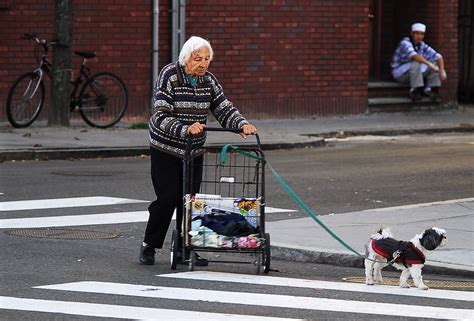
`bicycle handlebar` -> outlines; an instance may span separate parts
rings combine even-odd
[[[61,43],[57,40],[48,41],[44,39],[40,39],[36,34],[24,33],[22,37],[20,38],[28,40],[33,40],[39,44],[42,45],[45,49],[49,46],[55,46],[59,48],[68,48],[68,46]]]

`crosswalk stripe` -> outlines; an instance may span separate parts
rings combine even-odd
[[[393,286],[386,286],[380,285],[370,286],[363,284],[346,283],[290,278],[255,275],[251,275],[227,273],[202,271],[197,271],[193,272],[189,272],[165,274],[157,275],[160,277],[183,279],[213,281],[247,284],[252,284],[291,287],[347,291],[382,294],[421,297],[428,298],[445,299],[465,301],[474,301],[474,293],[465,291],[457,291],[433,289],[426,291],[422,291],[415,288],[405,289]]]
[[[23,210],[44,209],[61,208],[80,207],[93,206],[110,205],[132,203],[139,203],[148,202],[148,201],[132,199],[120,198],[112,197],[95,196],[91,197],[62,198],[54,199],[27,200],[19,201],[12,201],[0,202],[0,211],[16,211]]]
[[[133,212],[120,212],[96,214],[58,216],[38,217],[32,217],[5,219],[0,219],[0,228],[34,228],[57,227],[73,226],[96,225],[144,222],[148,221],[149,211],[135,211]],[[0,202],[0,212],[39,209],[64,208],[107,205],[114,205],[132,203],[143,203],[149,201],[140,200],[97,196],[92,197],[85,197],[71,198],[18,201]],[[294,212],[296,210],[270,207],[266,207],[266,213]],[[176,210],[172,218],[174,221]]]
[[[10,201],[0,202],[0,212],[9,211],[44,209],[62,208],[81,207],[94,206],[111,205],[133,203],[145,203],[150,201],[142,200],[111,197],[97,196],[90,197],[63,198],[51,199],[28,200],[16,201]],[[265,213],[276,213],[295,212],[298,210],[270,207],[268,205],[265,209]]]
[[[74,226],[95,225],[112,224],[138,222],[147,222],[149,214],[148,211],[136,211],[134,212],[120,212],[101,214],[75,215],[62,216],[40,217],[26,218],[4,219],[0,219],[0,228],[34,228],[55,227]]]
[[[474,310],[398,304],[332,299],[297,296],[235,292],[180,288],[102,282],[77,282],[34,287],[44,289],[106,294],[182,300],[248,305],[257,306],[277,307],[326,311],[398,316],[404,317],[450,319],[458,320],[472,318]]]
[[[99,317],[128,319],[139,320],[165,320],[169,321],[178,320],[209,321],[239,321],[243,320],[258,321],[296,321],[300,319],[294,319],[270,317],[243,315],[178,310],[116,305],[100,304],[76,302],[34,299],[20,298],[0,296],[0,309],[41,312],[58,313],[70,315],[75,315]]]

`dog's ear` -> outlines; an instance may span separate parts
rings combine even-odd
[[[442,239],[442,235],[438,234],[435,230],[431,229],[427,229],[423,234],[420,240],[421,245],[426,249],[431,251],[432,250],[436,249],[441,243]]]

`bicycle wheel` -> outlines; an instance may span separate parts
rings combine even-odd
[[[33,72],[29,72],[24,74],[18,78],[10,89],[8,93],[6,107],[7,116],[8,120],[13,127],[20,128],[27,127],[33,123],[38,116],[43,106],[45,94],[45,88],[44,83],[39,75]]]
[[[128,95],[127,90],[122,80],[117,76],[111,73],[105,72],[100,72],[89,78],[82,88],[79,95],[78,104],[80,113],[85,122],[91,126],[101,128],[106,128],[114,125],[122,118],[127,108],[128,100]]]

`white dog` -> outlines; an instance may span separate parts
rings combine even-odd
[[[425,290],[429,288],[423,283],[422,276],[422,269],[426,257],[434,250],[439,247],[445,246],[447,242],[446,235],[446,231],[437,227],[433,227],[415,236],[410,242],[395,240],[389,229],[380,229],[376,234],[372,235],[369,241],[365,246],[366,250],[365,268],[366,280],[366,285],[374,285],[374,279],[376,283],[383,283],[381,271],[385,267],[394,259],[393,266],[401,271],[400,282],[400,287],[405,288],[410,288],[407,282],[411,273],[415,285],[418,289]]]

